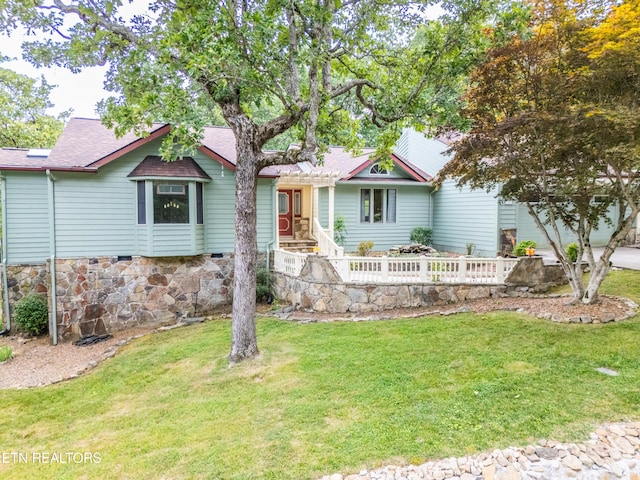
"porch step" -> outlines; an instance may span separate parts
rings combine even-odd
[[[317,241],[309,239],[300,240],[286,239],[280,239],[280,247],[288,251],[302,253],[312,253],[314,248],[318,245]]]

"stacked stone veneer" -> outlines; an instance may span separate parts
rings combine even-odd
[[[204,255],[189,257],[168,257],[160,258],[134,257],[130,260],[119,261],[117,257],[56,259],[56,302],[58,334],[63,339],[71,339],[94,334],[100,334],[144,324],[172,324],[182,316],[206,315],[221,305],[230,304],[232,300],[233,259],[230,255],[219,258]],[[24,296],[33,292],[48,295],[51,313],[50,263],[40,265],[7,267],[7,279],[9,287],[9,301],[12,306]]]
[[[489,297],[496,295],[505,295],[507,286],[467,284],[349,284],[343,283],[330,262],[323,256],[309,256],[299,276],[295,277],[281,273],[274,273],[273,278],[274,295],[279,299],[302,309],[328,313],[339,313],[352,312],[356,313],[381,311],[396,308],[431,306]]]

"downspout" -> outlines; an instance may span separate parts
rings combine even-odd
[[[266,266],[268,274],[267,277],[267,287],[269,292],[271,292],[270,287],[270,279],[271,269],[270,254],[272,250],[276,244],[277,240],[278,219],[277,210],[277,185],[278,179],[274,179],[272,183],[272,203],[274,215],[273,228],[273,235],[271,240],[266,246]]]
[[[51,330],[53,345],[57,345],[58,338],[57,331],[57,305],[56,282],[56,271],[55,266],[56,256],[55,205],[54,178],[49,169],[47,169],[46,173],[48,180],[49,212],[49,226],[50,248],[50,263],[51,285],[51,303],[52,313]]]
[[[11,322],[8,290],[7,267],[7,214],[6,207],[7,203],[6,186],[6,178],[2,175],[1,177],[2,226],[2,267],[3,287],[4,293],[3,297],[4,323],[4,328],[0,334],[5,334],[9,332],[11,327]]]

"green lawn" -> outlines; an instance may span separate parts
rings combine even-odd
[[[226,362],[230,338],[230,321],[218,320],[141,338],[86,376],[73,381],[40,389],[0,391],[0,479],[155,479],[159,478],[270,479],[306,479],[337,471],[351,472],[392,462],[417,462],[533,442],[545,436],[563,440],[580,439],[599,422],[640,419],[640,318],[607,325],[556,324],[515,313],[499,313],[357,323],[298,324],[261,318],[258,325],[262,358],[229,369]],[[99,452],[101,463],[33,463],[34,452]],[[605,289],[640,300],[640,273],[614,272]],[[594,371],[599,367],[613,368],[621,374],[614,378]],[[23,453],[29,462],[12,462],[7,453]]]

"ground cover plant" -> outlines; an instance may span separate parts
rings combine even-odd
[[[72,381],[38,389],[1,391],[0,443],[7,452],[99,452],[99,463],[0,462],[1,479],[79,478],[96,479],[151,478],[304,479],[338,471],[347,473],[388,463],[415,462],[531,443],[541,438],[580,439],[599,422],[640,419],[640,341],[640,318],[604,325],[557,324],[510,311],[403,320],[301,324],[262,318],[257,324],[263,344],[261,357],[230,368],[226,359],[231,326],[227,319],[143,337],[89,374]],[[640,301],[640,272],[613,272],[605,283],[603,293],[616,293]],[[594,369],[604,367],[619,371],[618,377],[605,376]]]

